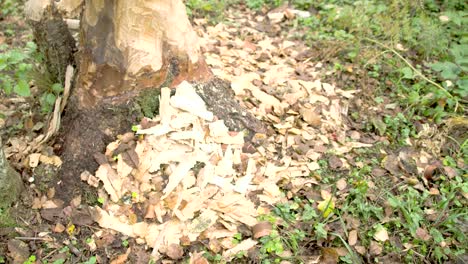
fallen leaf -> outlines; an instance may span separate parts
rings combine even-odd
[[[253,237],[256,239],[266,236],[267,236],[271,233],[272,229],[273,228],[271,223],[266,221],[256,224],[252,229]]]
[[[378,241],[383,242],[384,242],[389,239],[388,233],[386,229],[381,225],[377,225],[375,234],[374,234],[373,238]]]
[[[318,203],[317,209],[321,211],[322,212],[324,217],[328,217],[331,213],[333,213],[335,206],[333,199],[331,197],[327,199]]]
[[[369,253],[374,256],[379,255],[382,253],[383,249],[382,244],[381,246],[378,242],[372,241],[370,243],[369,249]]]
[[[339,257],[339,255],[335,248],[332,248],[328,247],[326,248],[322,248],[321,251],[322,254],[320,263],[329,264],[334,264],[338,263]]]
[[[348,235],[348,243],[351,247],[352,246],[356,245],[358,239],[357,230],[351,230]]]
[[[16,239],[10,239],[7,244],[8,250],[8,256],[13,259],[14,264],[15,263],[25,263],[27,260],[29,256],[29,249],[28,245],[24,242]]]
[[[343,190],[347,187],[347,183],[345,179],[341,179],[337,181],[336,185],[338,189],[338,190],[342,191]]]
[[[357,252],[361,255],[365,255],[366,253],[366,248],[363,246],[356,246],[354,247]]]
[[[128,248],[126,251],[126,253],[120,255],[113,259],[110,263],[111,264],[122,264],[127,263],[127,260],[129,255],[131,251],[131,248]]]
[[[417,227],[416,233],[416,237],[424,241],[428,241],[432,238],[430,234],[428,233],[426,229],[419,227],[418,229]]]
[[[166,250],[166,255],[170,258],[174,260],[177,260],[182,258],[184,254],[183,248],[180,245],[172,243],[173,244],[170,244]]]
[[[319,127],[321,124],[321,119],[320,115],[316,113],[313,109],[303,108],[301,108],[300,111],[301,114],[303,119],[310,125],[314,127]]]
[[[190,256],[189,264],[209,264],[209,262],[204,256],[203,258],[204,251],[200,252],[191,253],[191,258]]]
[[[54,232],[59,233],[63,233],[61,232],[65,231],[66,227],[60,223],[58,223],[54,226],[53,231]]]
[[[328,162],[331,169],[334,170],[341,168],[343,165],[343,163],[340,158],[334,155],[333,155],[329,158]]]

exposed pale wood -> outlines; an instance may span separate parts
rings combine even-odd
[[[151,1],[139,0],[123,0],[119,1],[105,0],[86,0],[81,23],[81,42],[82,49],[77,94],[79,98],[80,106],[92,106],[101,99],[107,97],[116,97],[126,94],[133,95],[135,91],[147,88],[157,88],[163,85],[172,87],[183,80],[194,81],[206,81],[212,76],[200,54],[197,36],[190,24],[183,3],[179,0],[155,0]]]

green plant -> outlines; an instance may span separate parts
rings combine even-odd
[[[216,254],[214,255],[210,253],[206,252],[202,255],[209,261],[211,262],[209,263],[224,263],[222,262],[223,260],[223,256],[219,254]]]
[[[94,256],[90,257],[87,261],[80,263],[83,264],[93,264],[97,263],[97,258]]]
[[[126,239],[122,241],[122,246],[126,248],[127,247],[129,246],[129,241]]]
[[[15,221],[12,217],[8,208],[0,208],[0,227],[14,227],[16,226],[16,222]]]
[[[414,128],[412,122],[404,114],[400,112],[393,116],[387,115],[384,118],[384,123],[382,128],[380,132],[384,132],[387,136],[401,145],[406,145],[407,140],[410,136],[414,136],[415,134]]]
[[[240,243],[242,240],[242,234],[240,233],[238,233],[234,235],[233,238],[233,243],[236,244]]]
[[[6,45],[0,45],[0,90],[2,90],[8,95],[13,92],[24,97],[30,96],[30,90],[29,86],[30,78],[29,74],[33,68],[34,58],[37,48],[34,42],[28,42],[23,49],[12,49],[8,50]]]
[[[259,10],[263,7],[267,6],[270,7],[276,7],[280,5],[285,1],[281,0],[246,0],[246,5],[251,9],[255,10]]]
[[[23,264],[34,264],[36,261],[36,257],[35,255],[31,255]]]
[[[284,250],[284,246],[283,245],[282,240],[278,232],[279,231],[273,230],[270,235],[260,238],[260,241],[262,245],[260,252],[265,256],[272,254],[277,255],[281,254]]]
[[[46,88],[41,91],[42,93],[39,99],[40,105],[41,103],[42,111],[45,113],[51,112],[53,110],[55,103],[57,97],[63,92],[63,88],[61,84],[57,83],[55,83],[50,86],[46,86]]]
[[[302,10],[308,10],[311,6],[312,8],[312,1],[308,0],[292,0],[291,2],[293,5],[295,7]]]
[[[202,17],[209,18],[211,22],[219,22],[222,18],[223,12],[227,7],[234,0],[206,0],[208,1],[200,0],[188,0],[185,2],[187,10],[187,14],[191,17]]]
[[[467,4],[463,1],[414,1],[392,0],[385,3],[374,0],[355,1],[339,0],[322,0],[309,3],[319,13],[307,18],[296,18],[295,27],[307,29],[305,39],[313,41],[322,40],[335,41],[344,40],[357,48],[359,52],[353,55],[353,60],[370,66],[368,74],[382,83],[389,79],[396,84],[395,97],[410,113],[414,117],[422,116],[432,118],[435,122],[440,123],[444,117],[458,113],[462,113],[468,92],[467,63],[467,57],[468,43],[463,31],[467,13]],[[335,66],[341,64],[334,60]]]
[[[10,15],[18,15],[20,11],[20,9],[22,2],[17,0],[3,0],[0,4],[0,17],[4,17]]]

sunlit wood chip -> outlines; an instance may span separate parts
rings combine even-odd
[[[249,239],[244,240],[237,245],[235,247],[225,251],[224,253],[223,251],[223,257],[229,260],[230,259],[238,253],[242,251],[246,251],[250,249],[255,246],[258,242],[254,240],[249,238]]]

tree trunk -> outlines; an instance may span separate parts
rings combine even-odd
[[[182,0],[85,0],[81,18],[79,51],[77,57],[78,74],[73,92],[66,110],[59,142],[62,147],[63,166],[60,172],[61,180],[57,193],[63,200],[68,200],[78,193],[79,174],[85,170],[92,172],[99,166],[93,159],[94,153],[101,153],[108,142],[112,141],[118,134],[126,132],[145,115],[151,117],[157,110],[159,90],[162,87],[173,87],[185,80],[195,84],[198,92],[218,118],[226,120],[226,124],[234,131],[246,130],[253,133],[265,131],[262,124],[238,104],[230,90],[229,84],[215,78],[207,66],[201,53],[197,36],[190,24]],[[46,23],[52,16],[53,12],[43,14],[40,24]],[[58,8],[67,9],[63,0],[58,2]],[[34,25],[35,35],[42,35],[36,32],[44,29]],[[51,46],[50,41],[38,46]],[[48,0],[30,0],[29,2],[43,2]]]
[[[3,150],[3,145],[0,137],[0,208],[5,208],[9,206],[18,198],[23,187],[22,181],[19,173],[14,170],[9,164],[7,160]]]

